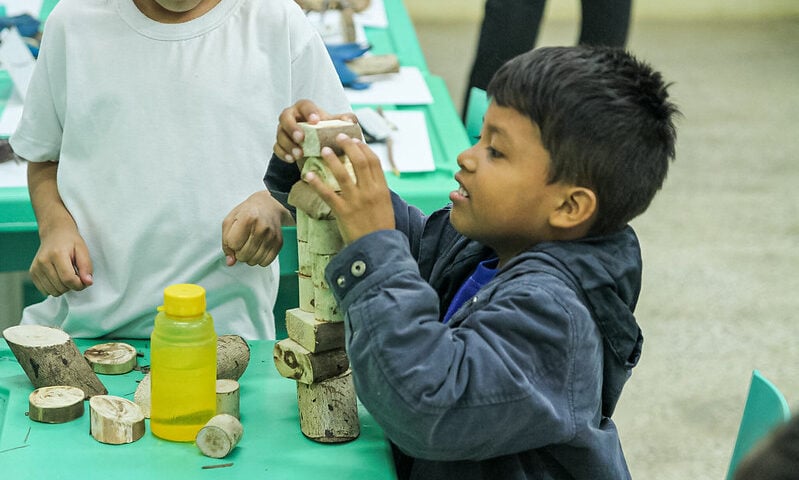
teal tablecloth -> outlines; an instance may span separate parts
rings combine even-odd
[[[251,342],[251,359],[248,368],[240,379],[240,409],[244,435],[232,453],[223,459],[204,457],[193,443],[176,443],[157,439],[149,430],[149,420],[145,421],[147,431],[141,439],[131,444],[109,445],[97,442],[89,433],[89,408],[87,404],[83,416],[66,424],[48,424],[34,422],[27,417],[29,395],[34,388],[4,341],[0,341],[0,470],[6,479],[60,479],[103,480],[113,479],[170,480],[218,478],[289,480],[311,479],[360,480],[395,479],[390,448],[380,428],[360,404],[361,434],[355,441],[342,444],[320,444],[307,439],[300,430],[295,382],[279,376],[272,361],[272,341]],[[132,400],[138,381],[144,376],[139,370],[123,375],[99,375],[110,394]],[[144,357],[139,359],[140,365],[149,365],[149,341],[130,341]],[[81,351],[96,342],[77,340]],[[227,468],[205,469],[201,467],[234,463]]]

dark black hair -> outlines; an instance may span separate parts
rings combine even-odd
[[[670,102],[667,87],[660,74],[622,49],[606,47],[577,46],[538,48],[515,57],[500,68],[488,86],[487,95],[499,106],[512,108],[531,119],[540,128],[543,144],[551,156],[550,182],[564,182],[589,188],[598,196],[598,213],[589,234],[604,234],[620,229],[635,217],[645,211],[665,180],[669,164],[675,155],[676,130],[673,121],[680,111]]]
[[[757,442],[753,449],[742,459],[734,473],[734,480],[795,480],[799,471],[799,416],[793,416],[788,423],[778,426],[764,438]]]

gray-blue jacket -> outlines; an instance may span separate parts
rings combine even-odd
[[[455,293],[479,262],[494,254],[489,249],[460,235],[450,225],[448,207],[428,217],[393,195],[397,230],[371,233],[348,246],[332,259],[325,275],[345,313],[346,344],[358,396],[394,444],[399,478],[421,479],[624,479],[630,477],[611,415],[624,385],[639,357],[643,338],[632,314],[640,288],[641,262],[638,240],[630,227],[616,234],[570,242],[542,243],[513,259],[445,324],[440,321]]]

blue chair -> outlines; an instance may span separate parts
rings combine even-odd
[[[472,145],[476,144],[478,140],[482,126],[484,114],[488,107],[489,102],[485,91],[476,87],[471,87],[469,93],[469,97],[466,115],[466,128],[467,134]]]
[[[727,474],[727,480],[731,480],[739,463],[754,445],[779,425],[790,420],[790,410],[786,400],[780,390],[761,374],[757,369],[753,371],[750,386]]]

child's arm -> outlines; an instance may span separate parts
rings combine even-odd
[[[28,162],[28,186],[32,205],[36,216],[41,244],[30,267],[31,278],[38,290],[47,295],[58,296],[70,290],[80,291],[93,283],[92,275],[93,269],[88,249],[72,216],[63,203],[58,190],[56,179],[58,166],[58,162]]]

